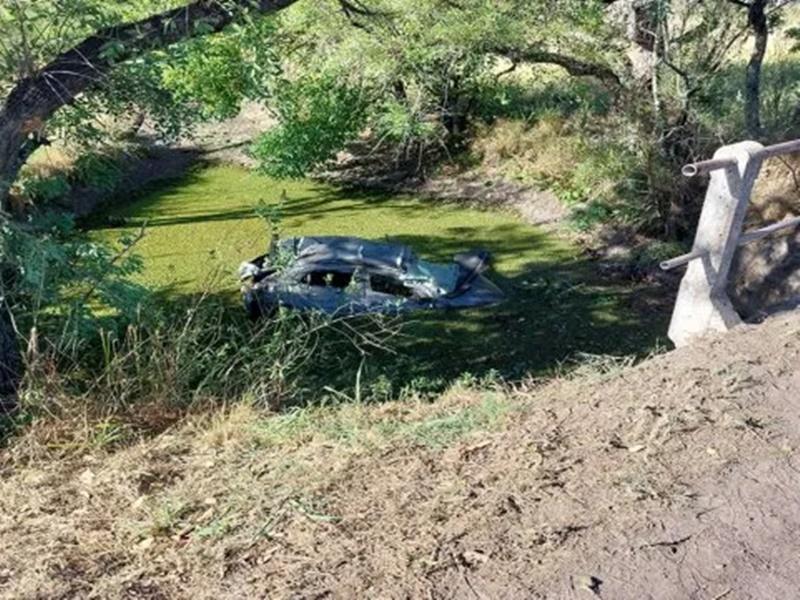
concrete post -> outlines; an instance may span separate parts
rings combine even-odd
[[[680,347],[708,333],[717,331],[724,332],[742,322],[727,294],[728,277],[732,261],[737,248],[752,189],[759,172],[762,160],[758,153],[763,147],[757,142],[747,141],[720,148],[714,155],[714,159],[735,159],[735,165],[711,171],[708,189],[699,221],[692,252],[702,253],[702,257],[691,261],[681,282],[668,333],[670,339]]]

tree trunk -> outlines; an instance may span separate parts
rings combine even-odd
[[[13,412],[17,404],[17,392],[22,373],[22,363],[21,356],[10,314],[4,301],[0,298],[0,419]]]
[[[629,85],[641,91],[651,87],[658,61],[656,53],[656,34],[658,26],[658,12],[655,0],[601,0],[609,7],[606,13],[606,20],[617,28],[622,30],[629,43],[629,47],[626,52],[629,64]]]
[[[761,73],[762,66],[767,47],[769,31],[767,18],[765,12],[767,0],[752,0],[748,10],[748,22],[754,36],[754,46],[746,69],[745,90],[745,123],[748,134],[754,138],[758,138],[762,132],[762,126],[760,114],[760,95]]]
[[[0,116],[0,211],[10,212],[10,208],[7,203],[8,199],[8,193],[26,159],[28,141],[22,127],[23,119],[8,114],[5,110]]]
[[[538,48],[525,48],[521,49],[505,47],[495,47],[490,50],[495,54],[506,57],[515,62],[537,64],[551,64],[559,66],[566,70],[569,74],[577,77],[584,76],[594,77],[613,87],[619,87],[621,83],[619,78],[608,66],[597,63],[591,63],[563,54],[542,50]]]

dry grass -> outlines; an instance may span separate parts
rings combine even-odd
[[[78,156],[75,151],[62,145],[55,144],[55,145],[40,147],[28,161],[25,166],[26,173],[32,176],[40,178],[46,178],[58,175],[72,171]]]
[[[532,173],[543,179],[553,181],[561,180],[578,163],[580,138],[568,130],[568,123],[562,116],[550,115],[539,119],[532,125],[516,120],[501,120],[478,134],[473,146],[474,151],[482,158],[484,167],[491,171],[501,168],[509,174],[518,173]]]
[[[109,447],[84,447],[55,462],[51,447],[43,452],[40,430],[18,440],[4,453],[3,473],[20,475],[2,483],[4,520],[0,530],[45,545],[46,551],[25,559],[33,569],[20,573],[21,563],[6,563],[13,582],[12,594],[30,595],[35,590],[46,590],[46,596],[82,596],[90,591],[104,598],[151,585],[147,580],[114,571],[124,563],[137,571],[154,556],[157,564],[170,565],[162,574],[176,585],[170,597],[180,588],[179,580],[194,572],[213,578],[223,575],[216,567],[208,571],[207,559],[229,561],[232,556],[269,540],[271,530],[297,518],[323,523],[329,520],[318,490],[337,478],[352,457],[384,452],[390,447],[440,447],[476,430],[490,430],[503,422],[509,407],[504,396],[455,388],[436,404],[415,400],[378,406],[356,405],[300,410],[273,417],[245,402],[226,410],[198,415],[176,430],[112,453]],[[70,519],[33,517],[24,507],[42,506],[56,502]],[[87,586],[86,580],[106,578],[99,586]],[[7,590],[4,579],[0,575],[0,596]],[[163,580],[155,586],[164,590]]]
[[[749,225],[761,225],[775,222],[787,217],[797,216],[800,212],[800,153],[786,156],[768,159],[763,166],[753,192],[752,203],[748,216]]]
[[[623,538],[632,548],[668,538],[673,532],[648,532],[647,524],[669,510],[697,510],[702,482],[737,462],[785,454],[800,442],[790,422],[795,412],[786,399],[800,390],[792,366],[800,354],[797,315],[686,351],[661,356],[637,367],[597,358],[584,361],[584,376],[514,389],[457,387],[434,403],[414,399],[377,405],[345,404],[270,415],[248,403],[197,416],[159,436],[113,452],[98,447],[61,460],[23,461],[24,438],[4,452],[0,489],[0,595],[7,597],[243,597],[266,594],[272,597],[310,597],[325,593],[333,597],[460,597],[469,592],[463,574],[486,597],[529,597],[536,590],[553,592],[579,558],[603,552]],[[611,569],[614,554],[597,561]]]

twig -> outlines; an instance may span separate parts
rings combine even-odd
[[[640,549],[651,547],[659,547],[668,546],[666,547],[676,546],[684,543],[693,537],[691,534],[684,537],[674,540],[670,540],[650,543],[639,546],[639,550]]]

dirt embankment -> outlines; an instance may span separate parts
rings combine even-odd
[[[631,369],[585,369],[582,376],[513,390],[457,390],[436,403],[403,403],[322,410],[306,421],[302,414],[268,418],[242,409],[111,454],[97,453],[58,462],[19,463],[8,449],[0,483],[0,595],[9,598],[356,598],[486,598],[729,599],[794,597],[800,584],[797,532],[800,528],[800,315],[792,313],[699,345],[659,356]]]

